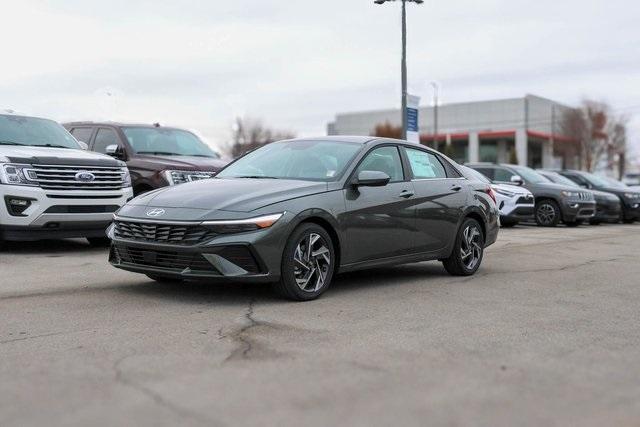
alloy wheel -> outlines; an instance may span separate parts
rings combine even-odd
[[[323,237],[316,233],[309,233],[299,242],[294,253],[294,274],[295,280],[299,288],[306,292],[316,292],[324,286],[331,267],[331,256],[329,246]]]
[[[542,203],[538,208],[536,212],[537,220],[542,224],[546,225],[551,224],[555,220],[556,214],[555,208],[551,205],[547,203]]]
[[[472,270],[480,260],[482,254],[481,237],[481,233],[475,225],[469,225],[464,229],[461,241],[460,250],[462,262],[467,270]]]

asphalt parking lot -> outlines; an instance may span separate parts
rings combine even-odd
[[[640,225],[544,229],[529,227],[502,230],[498,243],[489,249],[475,278],[450,278],[437,261],[344,275],[322,299],[308,303],[282,302],[263,286],[159,285],[141,276],[117,270],[106,264],[106,250],[91,248],[79,240],[9,245],[0,256],[0,426],[66,425],[344,425],[637,425],[640,417]]]

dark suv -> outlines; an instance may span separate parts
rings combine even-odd
[[[192,132],[180,128],[163,127],[158,124],[150,125],[137,125],[109,122],[73,122],[63,124],[76,139],[87,144],[90,150],[106,154],[126,162],[131,176],[135,196],[157,188],[213,177],[227,162]]]
[[[586,220],[590,220],[596,213],[596,204],[593,194],[589,191],[554,183],[530,168],[523,166],[504,164],[495,164],[478,163],[466,165],[482,173],[494,182],[520,185],[531,191],[535,198],[535,220],[538,225],[551,227],[555,226],[561,221],[568,226],[575,226]]]
[[[592,189],[614,194],[620,199],[622,205],[623,219],[624,223],[630,223],[634,222],[640,218],[640,191],[628,187],[621,183],[614,182],[600,177],[591,173],[573,170],[559,170],[558,173],[570,179],[575,182],[580,186],[584,188]]]

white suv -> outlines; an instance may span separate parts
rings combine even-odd
[[[85,151],[83,146],[59,124],[50,120],[0,111],[0,245],[3,240],[35,240],[52,238],[85,237],[93,244],[102,244],[106,242],[105,230],[111,221],[113,213],[133,197],[129,173],[124,163],[105,155]]]

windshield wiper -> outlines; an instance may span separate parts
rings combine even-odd
[[[182,154],[176,153],[167,152],[157,151],[139,151],[136,153],[140,154],[144,154],[163,155],[180,155]]]
[[[35,145],[36,146],[42,146],[52,148],[61,148],[70,149],[71,147],[56,144],[52,144],[48,143],[47,144],[43,144]]]
[[[5,145],[11,145],[22,146],[26,146],[27,144],[17,142],[13,141],[6,141],[2,140],[4,141],[0,141],[0,144]]]

